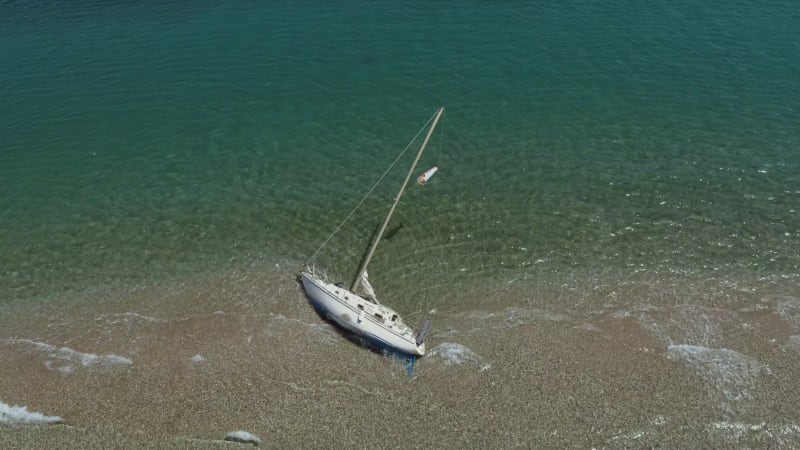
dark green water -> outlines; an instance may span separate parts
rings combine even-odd
[[[795,2],[676,2],[655,6],[620,0],[609,2],[463,2],[459,4],[422,2],[301,2],[0,2],[0,303],[12,303],[105,287],[192,276],[252,264],[301,266],[355,204],[440,104],[448,110],[417,172],[436,164],[442,169],[428,186],[410,188],[390,228],[397,231],[380,246],[370,274],[377,289],[397,295],[400,303],[453,290],[460,283],[597,274],[726,272],[751,276],[794,276],[800,264],[800,109],[800,6]],[[323,251],[318,262],[349,277],[405,174],[410,158],[392,173],[344,230]]]

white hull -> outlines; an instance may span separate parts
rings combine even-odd
[[[343,328],[360,336],[379,346],[398,352],[410,355],[421,356],[425,354],[425,343],[416,344],[417,336],[412,329],[406,326],[394,310],[383,305],[373,303],[345,289],[324,281],[307,270],[301,273],[302,283],[307,294],[325,316]]]

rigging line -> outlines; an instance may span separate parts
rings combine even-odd
[[[442,163],[438,160],[441,156],[446,128],[446,120],[443,120],[442,122],[440,134],[440,142],[439,147],[437,153],[437,160],[434,164],[439,165]]]
[[[305,263],[306,267],[311,262],[324,247],[343,226],[363,203],[372,193],[393,167],[407,151],[429,125],[436,115],[438,109],[422,127],[414,137],[400,153],[384,172],[381,176],[360,201],[356,205],[353,209],[347,216],[336,228],[330,235]]]

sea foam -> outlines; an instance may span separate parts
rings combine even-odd
[[[751,399],[750,391],[764,368],[762,364],[750,357],[729,349],[718,349],[684,344],[682,345],[670,345],[667,349],[667,358],[683,361],[702,378],[724,395],[725,399],[733,401]]]
[[[482,359],[474,352],[468,348],[460,344],[454,343],[443,343],[433,348],[428,355],[432,357],[437,357],[447,366],[467,364],[472,364],[478,367],[482,371],[489,369],[490,365],[484,363]]]
[[[24,345],[34,351],[45,354],[48,359],[45,363],[46,367],[51,370],[55,370],[65,374],[72,373],[75,369],[76,365],[87,368],[112,368],[120,366],[128,366],[133,364],[133,361],[125,357],[112,354],[108,355],[99,355],[92,353],[85,353],[74,350],[68,347],[64,347],[58,348],[49,344],[26,339],[9,339],[5,341],[10,344]]]
[[[755,442],[760,442],[773,445],[764,445],[764,447],[787,448],[792,448],[796,447],[797,438],[800,437],[800,426],[794,423],[772,423],[762,422],[757,424],[753,424],[736,421],[721,421],[710,424],[706,428],[710,434],[717,435],[723,440],[733,444],[738,443],[743,439],[750,437],[756,437]]]
[[[10,406],[0,401],[0,424],[16,426],[21,425],[37,425],[63,423],[63,418],[56,416],[48,416],[41,413],[28,411],[26,406]]]

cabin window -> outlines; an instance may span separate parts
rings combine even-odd
[[[377,313],[374,314],[374,315],[377,319],[382,320],[383,320],[383,318],[381,314]]]
[[[395,313],[393,316],[392,314],[391,321],[395,322],[393,321],[396,321],[397,317],[397,316]]]
[[[357,305],[360,310],[363,310],[364,308],[365,307],[361,304],[359,304]]]
[[[344,296],[345,301],[346,300],[349,300],[349,297],[348,296]]]
[[[335,294],[338,295],[339,293],[339,291],[335,291]]]

